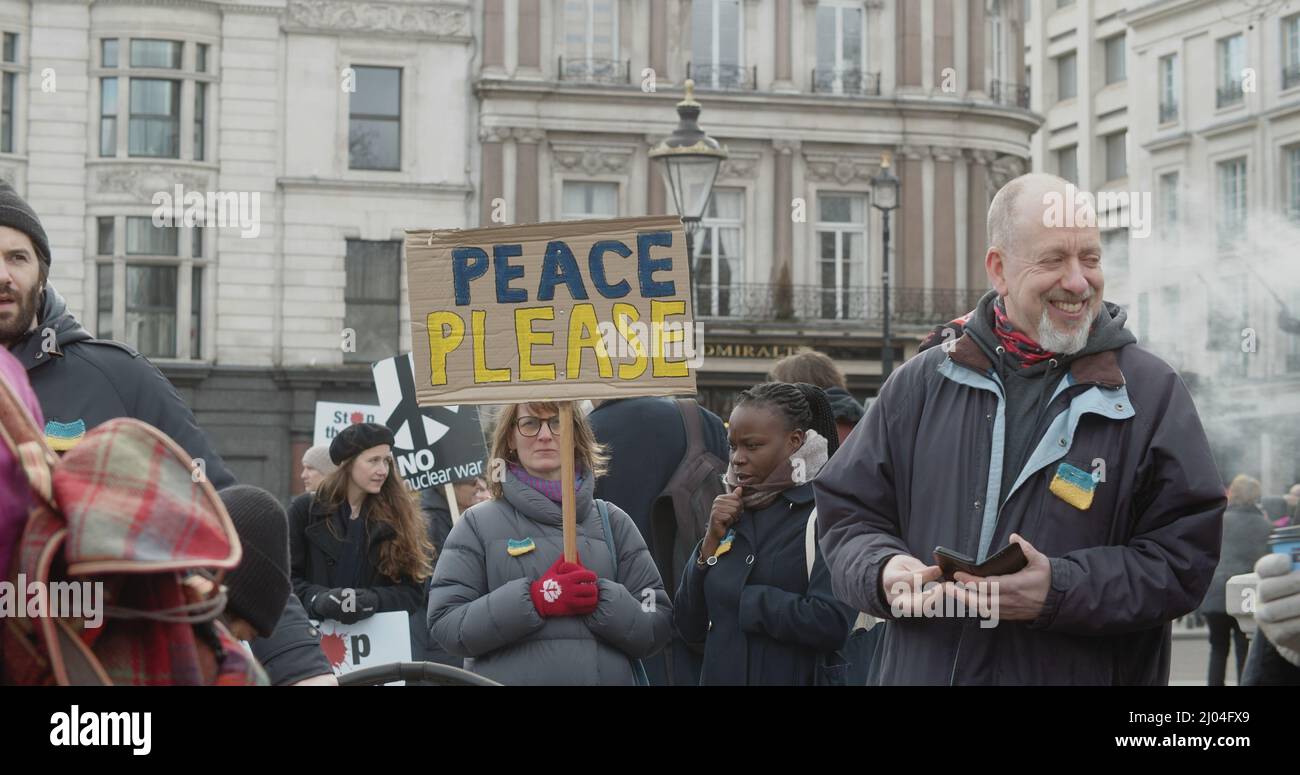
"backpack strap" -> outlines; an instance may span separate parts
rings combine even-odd
[[[815,507],[810,513],[805,532],[805,557],[808,577],[811,578],[812,570],[816,557],[816,525],[817,511]],[[870,615],[859,611],[852,630],[868,630],[875,625],[878,620]]]
[[[618,573],[618,556],[613,539],[607,503],[601,499],[594,499],[601,519],[603,535],[611,557],[613,565],[613,576],[617,581]]]
[[[601,518],[603,534],[612,560],[614,580],[617,584],[618,570],[618,555],[613,539],[607,501],[600,499],[594,499],[599,514]],[[631,663],[636,685],[641,686],[649,686],[650,682],[642,660],[629,658]]]
[[[674,400],[679,412],[682,416],[686,432],[687,446],[686,459],[693,459],[705,451],[705,447],[698,405],[695,400],[683,398]]]

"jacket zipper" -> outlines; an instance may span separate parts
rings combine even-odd
[[[950,677],[949,686],[955,685],[955,678],[960,656],[960,650],[964,637],[966,627],[964,623],[960,633],[956,653],[955,651]],[[999,505],[995,521],[995,531],[997,524],[1000,524],[1003,511],[1013,492]],[[1093,382],[1086,383],[1077,383],[1082,385],[1104,387],[1101,383]]]

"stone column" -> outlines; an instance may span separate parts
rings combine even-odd
[[[780,281],[783,268],[788,268],[790,281],[794,282],[794,268],[792,261],[794,250],[794,234],[791,204],[794,194],[794,167],[795,155],[801,146],[800,140],[774,139],[772,143],[774,154],[774,184],[773,225],[772,236],[774,244],[771,281],[774,285]]]
[[[481,128],[479,134],[481,153],[480,182],[480,202],[479,223],[483,226],[493,225],[493,200],[505,197],[505,174],[504,143],[512,136],[509,128],[498,127],[496,128]],[[506,222],[512,221],[511,213],[506,212]]]
[[[545,137],[544,129],[514,129],[512,133],[516,149],[515,178],[515,202],[513,223],[535,223],[540,220],[539,203],[539,144]]]

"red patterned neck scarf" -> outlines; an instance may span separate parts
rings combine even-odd
[[[1023,333],[1015,330],[1005,310],[1003,301],[1000,297],[993,305],[995,332],[1002,346],[1006,352],[1019,362],[1021,368],[1026,368],[1056,357],[1060,354],[1044,350],[1034,339]]]

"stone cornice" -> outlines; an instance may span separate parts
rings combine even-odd
[[[467,42],[472,40],[473,26],[470,6],[448,3],[369,2],[353,2],[349,0],[289,0],[284,27],[286,31],[391,35],[448,41]]]

